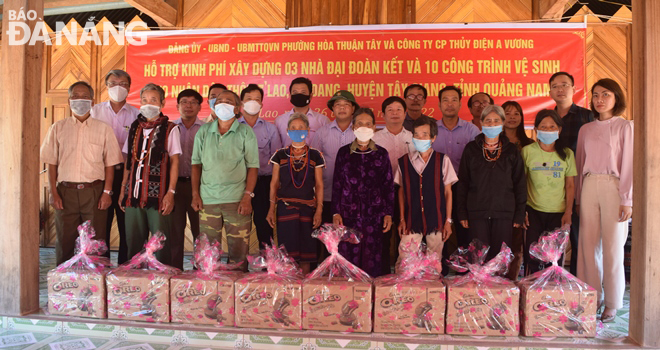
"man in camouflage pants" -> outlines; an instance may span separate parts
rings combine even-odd
[[[219,94],[214,105],[217,119],[200,127],[195,137],[193,150],[191,179],[192,187],[192,207],[200,213],[200,233],[205,233],[209,238],[222,242],[222,231],[224,226],[226,234],[229,258],[233,262],[245,262],[249,248],[249,236],[251,229],[251,201],[256,183],[259,166],[258,146],[255,134],[248,125],[239,123],[234,116],[240,111],[241,102],[236,94],[227,90]],[[247,262],[242,266],[247,271]]]

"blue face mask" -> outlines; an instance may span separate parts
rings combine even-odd
[[[426,151],[430,149],[432,144],[432,140],[422,140],[414,138],[412,140],[414,146],[417,151],[421,153]]]
[[[492,127],[483,126],[482,129],[483,134],[488,138],[493,139],[497,137],[501,133],[503,129],[503,128],[502,124],[498,126],[490,126]]]
[[[209,99],[208,102],[211,109],[214,109],[215,104],[216,100],[216,98],[211,98],[213,99]]]
[[[559,136],[559,132],[557,131],[549,131],[551,132],[537,130],[537,137],[539,141],[547,145],[553,144],[554,142],[558,140]]]
[[[288,136],[290,137],[293,142],[302,142],[306,140],[308,136],[308,130],[289,130],[288,132]]]

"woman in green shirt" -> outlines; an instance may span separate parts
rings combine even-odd
[[[544,263],[532,258],[529,254],[530,245],[538,240],[543,232],[553,230],[560,227],[570,229],[572,210],[574,198],[574,180],[577,173],[574,155],[572,151],[559,137],[564,122],[555,111],[544,109],[537,114],[535,121],[538,141],[523,148],[522,152],[527,178],[528,199],[527,204],[527,230],[525,240],[525,269],[526,275],[539,271],[546,267]]]

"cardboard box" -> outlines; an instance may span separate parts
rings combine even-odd
[[[523,332],[524,336],[575,337],[595,337],[597,329],[597,291],[575,288],[564,288],[560,285],[549,282],[544,285],[542,289],[538,288],[530,288],[533,282],[529,281],[520,285],[521,291],[523,314],[522,318]]]
[[[519,289],[512,282],[504,283],[478,283],[471,281],[457,285],[455,281],[466,278],[462,276],[455,278],[445,278],[448,298],[446,316],[446,334],[471,335],[518,336],[520,331],[519,310]]]
[[[80,317],[103,318],[107,318],[107,313],[105,300],[106,296],[105,272],[82,271],[79,269],[73,269],[69,268],[59,273],[55,268],[47,273],[48,291],[48,310],[50,314]]]
[[[172,322],[196,324],[209,324],[223,326],[234,326],[235,322],[234,315],[235,304],[234,299],[234,281],[238,278],[237,274],[224,275],[211,279],[200,278],[195,272],[189,272],[172,277],[170,281],[171,313]]]
[[[426,281],[413,280],[398,284],[386,283],[383,276],[374,281],[375,292],[374,315],[374,332],[383,333],[419,333],[444,334],[445,322],[446,288],[442,280]]]
[[[108,317],[112,319],[134,320],[152,322],[170,322],[170,291],[169,284],[171,275],[152,270],[122,269],[114,269],[106,276],[108,309]]]
[[[235,282],[235,322],[237,327],[252,328],[287,329],[300,329],[302,313],[301,296],[301,280],[294,280],[287,282],[273,278],[265,273],[247,274]]]
[[[313,280],[306,280],[303,284],[303,329],[349,332],[372,332],[372,315],[373,299],[372,284],[367,282],[350,282],[344,279],[334,279],[330,282],[326,279],[317,279]]]

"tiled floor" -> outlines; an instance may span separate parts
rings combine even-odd
[[[578,347],[595,349],[618,348],[635,348],[627,338],[629,314],[629,293],[627,289],[623,308],[619,311],[615,322],[600,328],[596,339],[475,337],[440,335],[423,335],[411,336],[380,334],[344,334],[307,331],[291,332],[272,332],[250,329],[235,329],[223,330],[212,327],[185,327],[189,330],[180,330],[182,326],[102,321],[98,323],[87,323],[83,320],[72,320],[65,318],[46,318],[42,313],[31,318],[18,318],[0,317],[0,350],[28,349],[71,350],[103,349],[142,350],[189,349],[296,349],[309,350],[334,349],[397,350],[417,349],[422,350],[467,350],[494,349],[531,350],[573,348]],[[54,267],[54,250],[42,249],[40,255],[40,304],[46,306],[46,272]],[[190,268],[189,262],[186,262],[186,269]],[[114,253],[112,261],[117,261]]]

